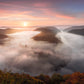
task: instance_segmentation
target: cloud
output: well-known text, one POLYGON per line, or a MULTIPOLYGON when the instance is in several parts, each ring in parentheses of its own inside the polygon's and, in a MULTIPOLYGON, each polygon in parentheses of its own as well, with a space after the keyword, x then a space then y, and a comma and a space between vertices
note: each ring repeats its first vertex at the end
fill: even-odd
MULTIPOLYGON (((69 57, 70 56, 66 57, 67 55, 63 50, 64 49, 60 50, 60 48, 57 48, 64 44, 60 43, 58 44, 54 43, 50 43, 45 41, 35 41, 32 39, 31 38, 41 32, 35 31, 26 31, 24 32, 20 32, 7 35, 11 38, 8 38, 6 44, 2 46, 0 46, 0 55, 2 60, 0 64, 0 69, 2 69, 7 68, 8 70, 12 69, 13 72, 20 72, 18 73, 22 72, 29 73, 32 75, 40 74, 41 73, 50 74, 55 71, 59 71, 61 68, 66 66, 69 62, 71 58, 69 57), (1 49, 2 47, 3 49, 3 50, 1 49), (61 53, 62 51, 64 52, 62 53, 61 53)), ((56 31, 54 27, 55 32, 56 31)), ((50 29, 49 31, 51 32, 50 29)), ((54 32, 53 29, 52 31, 54 32)))
MULTIPOLYGON (((80 23, 78 24, 83 24, 84 20, 83 22, 83 18, 84 16, 82 15, 84 11, 83 9, 84 7, 83 0, 79 1, 79 0, 74 1, 70 0, 58 0, 60 1, 54 0, 47 0, 43 1, 39 0, 40 1, 36 0, 32 1, 33 0, 29 1, 31 0, 26 1, 28 0, 21 1, 23 0, 18 1, 20 0, 15 1, 17 0, 13 1, 14 0, 3 0, 3 1, 1 0, 0 3, 0 21, 4 20, 4 24, 2 22, 1 25, 6 25, 9 24, 14 26, 15 25, 17 26, 16 22, 14 25, 13 23, 18 21, 28 21, 32 22, 32 25, 33 23, 35 27, 35 22, 37 26, 38 25, 43 25, 41 24, 45 25, 45 20, 46 22, 46 26, 48 23, 52 25, 57 25, 55 24, 60 25, 64 24, 67 25, 65 24, 70 25, 76 24, 80 23), (8 20, 9 20, 9 23, 5 21, 8 20), (13 22, 12 24, 11 21, 13 21, 13 22), (41 21, 43 22, 39 23, 41 21), (37 23, 38 22, 38 24, 37 23)), ((20 26, 19 22, 18 23, 20 26)))
MULTIPOLYGON (((5 45, 0 45, 0 60, 1 58, 0 65, 0 69, 8 68, 6 69, 10 70, 10 69, 14 72, 19 72, 19 73, 23 72, 28 73, 32 75, 36 75, 42 73, 51 75, 49 74, 51 74, 55 72, 58 72, 62 74, 69 74, 77 71, 82 72, 84 71, 84 63, 83 65, 84 57, 84 38, 83 36, 74 34, 68 33, 64 31, 58 31, 55 27, 51 27, 45 28, 47 27, 40 27, 42 28, 38 28, 34 31, 26 31, 18 32, 7 34, 10 37, 7 39, 5 39, 5 45), (61 43, 59 42, 58 44, 46 41, 40 40, 41 41, 33 40, 32 37, 33 37, 41 33, 41 32, 45 32, 46 33, 45 31, 50 32, 55 34, 55 38, 57 38, 62 41, 61 43)), ((46 35, 45 34, 43 38, 45 38, 46 35)))
POLYGON ((73 17, 75 16, 69 14, 65 14, 61 12, 57 11, 53 11, 51 8, 51 10, 47 9, 41 9, 44 13, 47 17, 48 16, 52 17, 56 19, 56 18, 61 19, 75 19, 77 17, 73 17))

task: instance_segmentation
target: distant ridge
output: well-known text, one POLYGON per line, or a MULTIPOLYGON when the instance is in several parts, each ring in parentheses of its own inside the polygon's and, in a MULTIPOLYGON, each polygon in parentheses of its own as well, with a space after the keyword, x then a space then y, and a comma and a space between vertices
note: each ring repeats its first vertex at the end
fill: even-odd
POLYGON ((84 36, 84 25, 82 26, 73 26, 66 29, 63 30, 70 33, 72 33, 84 36))
POLYGON ((47 26, 45 27, 36 28, 34 31, 41 31, 41 33, 33 37, 34 40, 39 41, 46 41, 50 43, 60 43, 61 42, 55 35, 59 32, 61 31, 55 27, 51 26, 47 26))

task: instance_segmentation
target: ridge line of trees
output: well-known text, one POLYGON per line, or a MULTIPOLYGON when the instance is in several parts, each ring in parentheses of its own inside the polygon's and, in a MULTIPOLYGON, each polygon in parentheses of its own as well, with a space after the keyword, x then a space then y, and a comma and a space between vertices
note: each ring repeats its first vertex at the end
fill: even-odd
POLYGON ((0 84, 84 84, 84 73, 76 72, 71 74, 61 75, 57 73, 54 73, 51 77, 47 75, 41 74, 37 76, 30 76, 29 74, 21 73, 23 74, 16 73, 12 73, 10 70, 9 72, 0 70, 0 84))

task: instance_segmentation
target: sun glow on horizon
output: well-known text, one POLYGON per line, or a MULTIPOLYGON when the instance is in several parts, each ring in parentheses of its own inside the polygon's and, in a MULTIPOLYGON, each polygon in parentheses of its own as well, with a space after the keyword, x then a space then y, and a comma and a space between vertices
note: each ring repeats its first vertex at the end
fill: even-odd
POLYGON ((27 22, 25 22, 23 23, 24 27, 28 26, 29 23, 27 22))

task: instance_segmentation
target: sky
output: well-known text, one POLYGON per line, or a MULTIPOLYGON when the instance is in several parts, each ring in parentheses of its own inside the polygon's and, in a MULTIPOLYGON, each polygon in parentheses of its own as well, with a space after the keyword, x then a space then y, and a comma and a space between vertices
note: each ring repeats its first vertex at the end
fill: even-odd
POLYGON ((0 0, 0 26, 24 26, 24 22, 27 23, 27 26, 41 26, 58 25, 83 25, 84 23, 84 0, 0 0))

